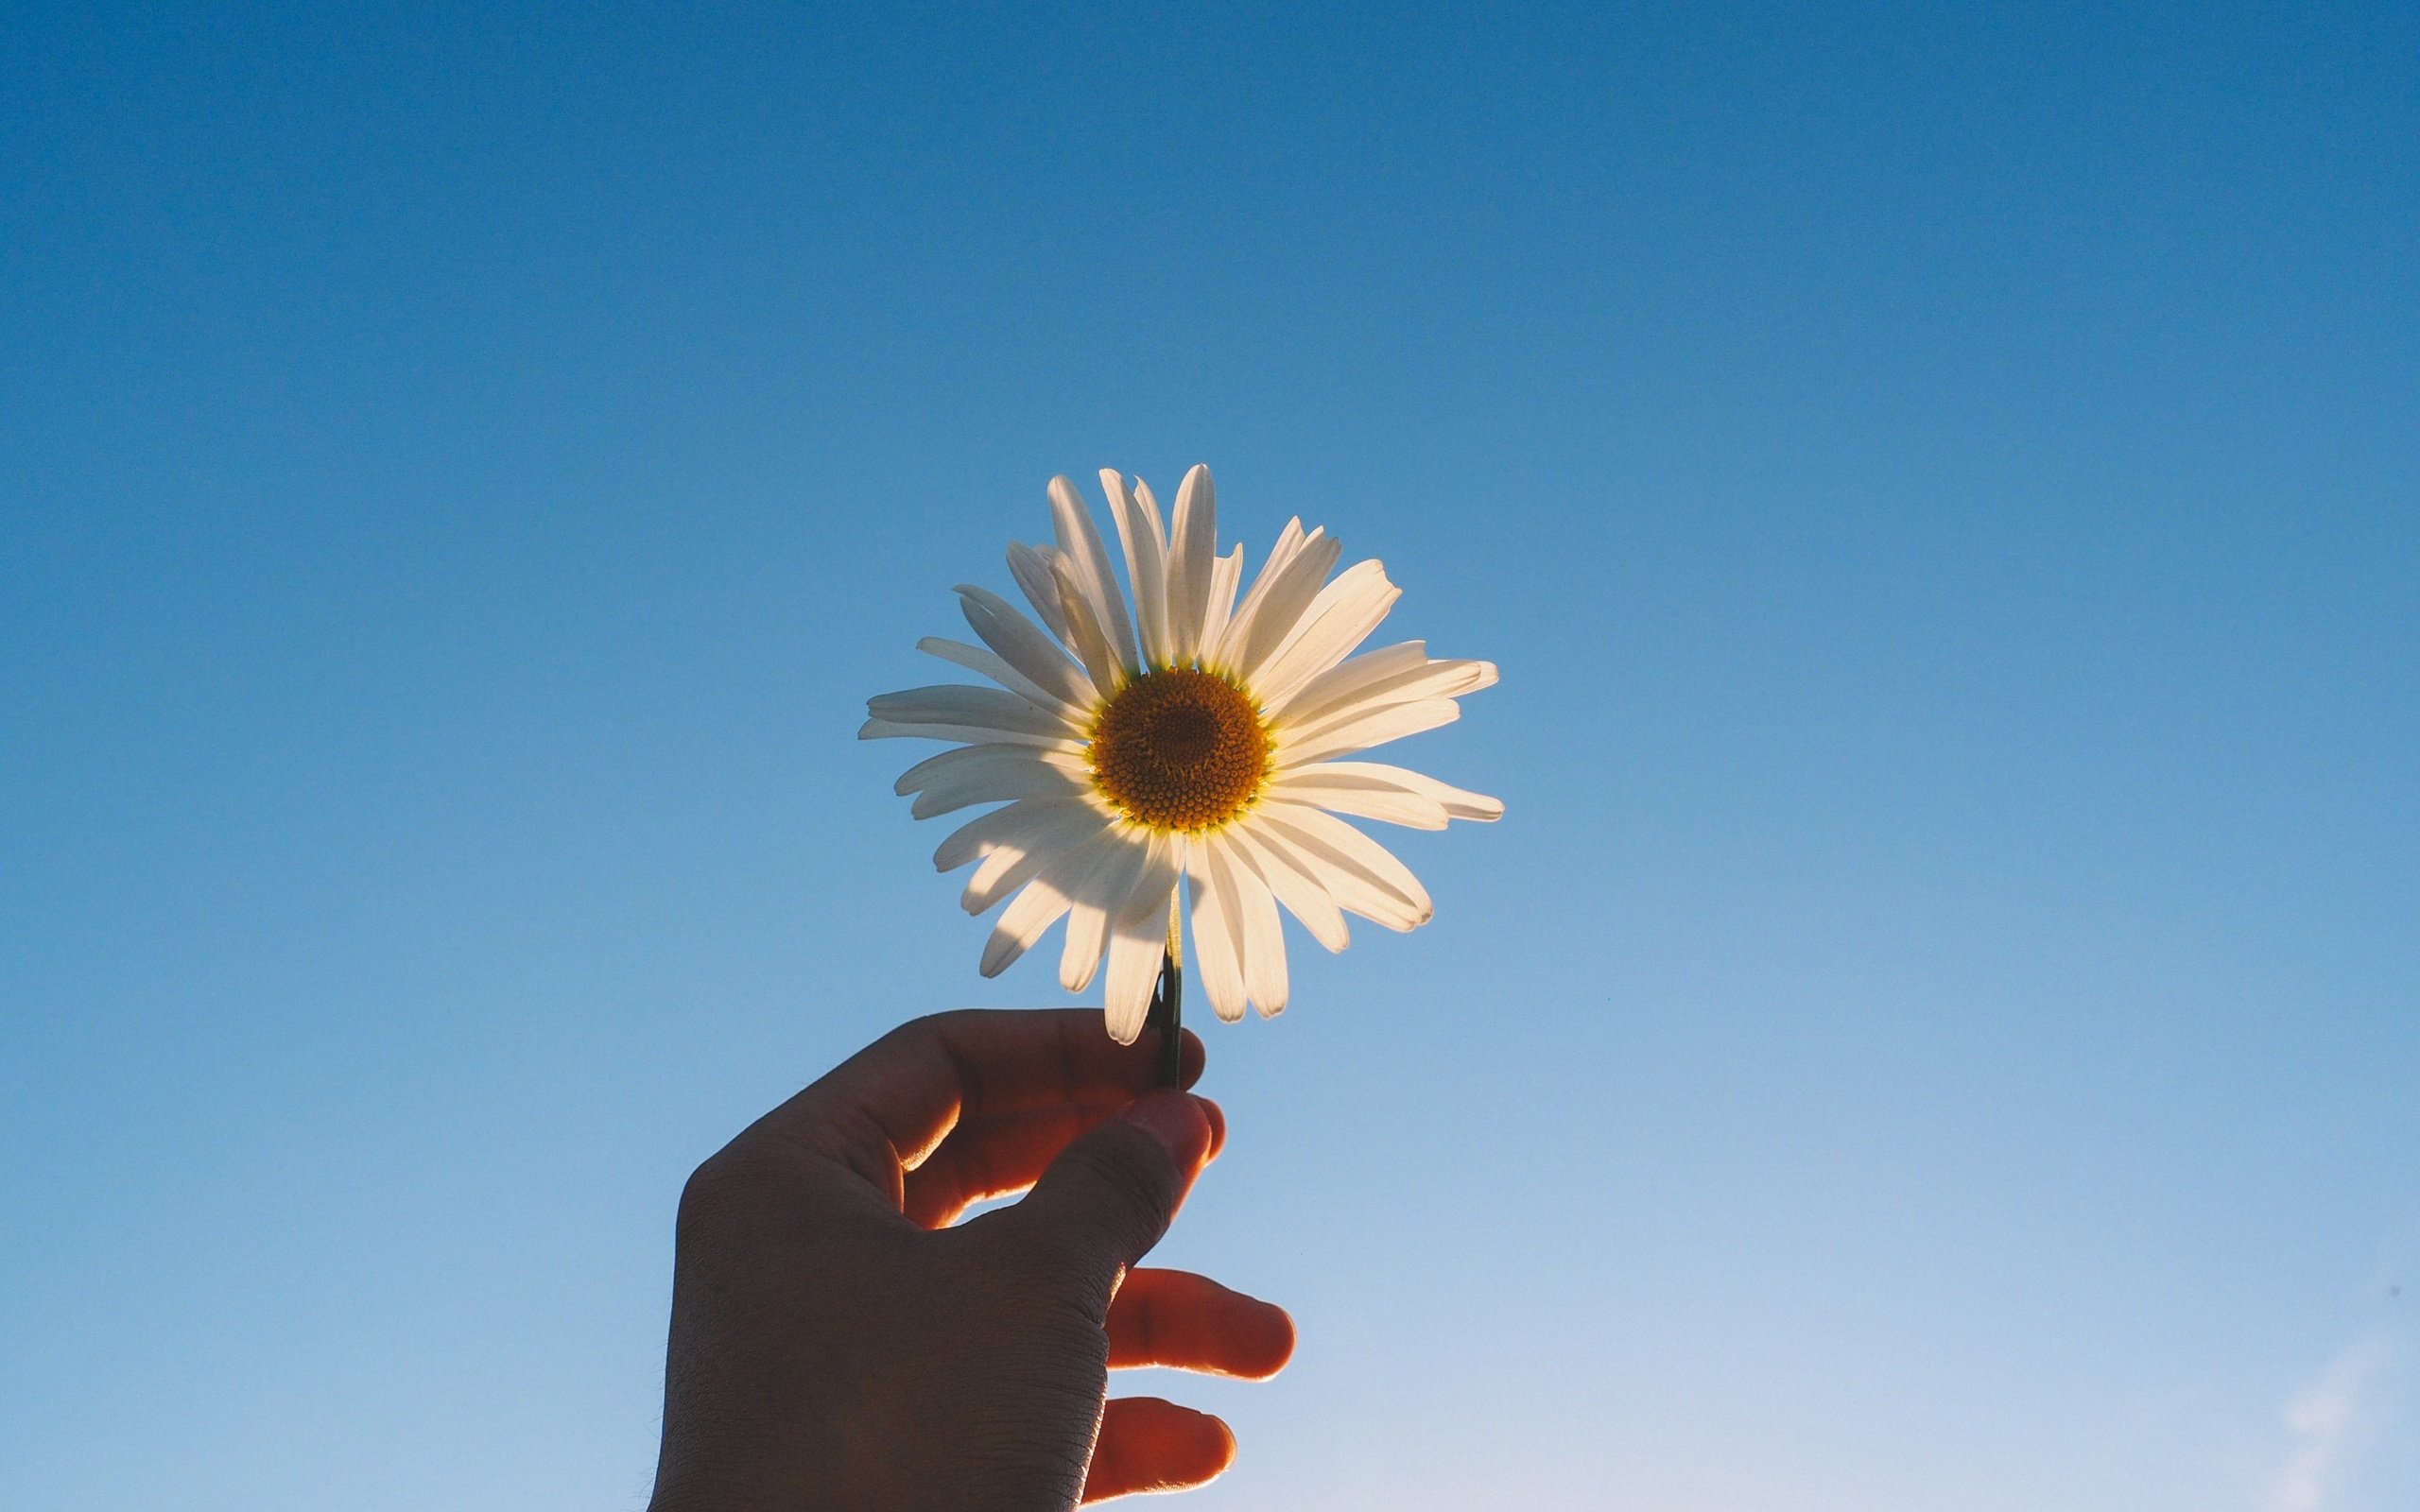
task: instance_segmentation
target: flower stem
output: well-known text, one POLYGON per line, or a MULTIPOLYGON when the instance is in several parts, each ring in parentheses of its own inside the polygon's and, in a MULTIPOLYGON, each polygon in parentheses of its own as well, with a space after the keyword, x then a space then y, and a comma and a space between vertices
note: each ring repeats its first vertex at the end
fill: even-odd
POLYGON ((1172 898, 1167 935, 1162 968, 1147 1017, 1147 1026, 1159 1030, 1160 1084, 1170 1089, 1181 1088, 1183 1064, 1181 1023, 1182 1018, 1183 952, 1178 901, 1172 898))

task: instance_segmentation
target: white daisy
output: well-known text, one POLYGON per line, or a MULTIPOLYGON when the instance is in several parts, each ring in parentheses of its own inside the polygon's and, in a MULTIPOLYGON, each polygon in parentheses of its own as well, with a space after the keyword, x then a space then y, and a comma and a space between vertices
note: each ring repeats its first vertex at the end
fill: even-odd
POLYGON ((1102 471, 1132 593, 1131 610, 1091 512, 1065 477, 1049 483, 1056 546, 1010 545, 1008 565, 1041 623, 979 586, 956 589, 981 646, 928 637, 918 647, 997 684, 930 686, 872 698, 861 738, 919 737, 960 743, 908 770, 895 784, 918 818, 1003 803, 954 832, 934 856, 942 871, 979 862, 961 901, 972 915, 1009 900, 980 958, 985 977, 1002 971, 1064 917, 1062 986, 1083 992, 1107 956, 1107 1029, 1125 1043, 1143 1029, 1184 877, 1200 982, 1222 1021, 1285 1007, 1288 982, 1279 903, 1332 952, 1347 945, 1346 912, 1406 932, 1432 917, 1430 897, 1401 861, 1337 815, 1441 830, 1452 819, 1496 820, 1503 804, 1397 766, 1339 758, 1454 721, 1458 696, 1494 684, 1497 668, 1482 661, 1433 661, 1416 640, 1354 656, 1400 595, 1374 559, 1328 578, 1341 549, 1334 538, 1290 520, 1240 603, 1243 549, 1218 556, 1212 476, 1199 465, 1185 474, 1167 524, 1147 485, 1102 471))

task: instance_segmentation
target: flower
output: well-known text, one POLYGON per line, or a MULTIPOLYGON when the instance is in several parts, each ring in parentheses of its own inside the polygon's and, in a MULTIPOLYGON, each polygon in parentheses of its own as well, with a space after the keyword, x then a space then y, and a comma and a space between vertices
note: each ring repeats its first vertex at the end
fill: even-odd
POLYGON ((938 685, 873 697, 859 738, 919 737, 961 743, 910 768, 895 783, 917 819, 1000 802, 950 835, 934 855, 943 872, 979 861, 961 901, 972 915, 1010 899, 980 957, 983 976, 998 974, 1064 917, 1062 986, 1083 992, 1106 957, 1106 1025, 1119 1042, 1133 1042, 1144 1026, 1180 878, 1189 879, 1190 924, 1201 987, 1221 1020, 1240 1020, 1249 1003, 1270 1017, 1287 1005, 1288 975, 1279 903, 1332 953, 1347 946, 1346 912, 1406 932, 1433 916, 1430 898, 1407 866, 1338 815, 1435 830, 1454 819, 1495 820, 1503 804, 1397 766, 1340 758, 1455 720, 1458 696, 1494 684, 1497 669, 1489 662, 1432 660, 1417 640, 1355 655, 1401 594, 1373 558, 1328 578, 1341 550, 1336 538, 1290 520, 1239 603, 1244 550, 1218 556, 1212 475, 1199 465, 1184 476, 1167 524, 1148 485, 1101 471, 1132 593, 1131 610, 1090 510, 1065 477, 1048 484, 1057 545, 1010 545, 1008 566, 1041 623, 980 586, 956 589, 981 646, 929 637, 918 648, 991 679, 995 686, 938 685))

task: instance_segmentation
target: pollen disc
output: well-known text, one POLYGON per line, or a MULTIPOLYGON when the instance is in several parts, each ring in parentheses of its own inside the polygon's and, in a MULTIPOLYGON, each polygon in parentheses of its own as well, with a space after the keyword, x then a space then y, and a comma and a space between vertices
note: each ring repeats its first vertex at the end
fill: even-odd
POLYGON ((1099 713, 1089 747, 1095 777, 1103 793, 1133 820, 1162 831, 1201 831, 1220 824, 1244 808, 1258 791, 1268 768, 1269 737, 1256 709, 1239 689, 1217 676, 1188 667, 1152 671, 1126 684, 1099 713))

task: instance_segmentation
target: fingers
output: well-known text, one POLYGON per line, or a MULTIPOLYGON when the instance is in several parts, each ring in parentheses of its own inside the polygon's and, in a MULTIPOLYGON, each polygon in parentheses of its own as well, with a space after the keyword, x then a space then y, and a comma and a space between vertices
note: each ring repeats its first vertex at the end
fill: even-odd
POLYGON ((1139 1268, 1128 1273, 1112 1304, 1107 1320, 1111 1367, 1164 1366, 1258 1380, 1276 1374, 1288 1360, 1295 1345, 1294 1323, 1282 1308, 1229 1289, 1207 1278, 1178 1270, 1139 1268))
MULTIPOLYGON (((1098 1009, 1060 1010, 968 1010, 919 1019, 892 1031, 761 1119, 743 1138, 784 1139, 835 1151, 879 1186, 890 1186, 904 1170, 919 1166, 958 1122, 1063 1105, 1116 1106, 1154 1085, 1156 1046, 1150 1036, 1130 1046, 1110 1040, 1098 1009)), ((1204 1055, 1199 1040, 1184 1034, 1184 1080, 1189 1085, 1201 1073, 1204 1055)))
POLYGON ((959 1124, 918 1168, 906 1176, 901 1209, 909 1219, 925 1228, 941 1228, 952 1222, 972 1203, 1019 1192, 1030 1186, 1067 1144, 1115 1111, 1115 1107, 1068 1106, 959 1124))
MULTIPOLYGON (((1118 1105, 1066 1106, 961 1122, 905 1180, 901 1207, 906 1215, 923 1227, 939 1228, 954 1222, 966 1207, 986 1199, 1016 1194, 1031 1186, 1068 1143, 1117 1110, 1118 1105)), ((1215 1160, 1226 1137, 1223 1115, 1215 1103, 1201 1099, 1213 1126, 1209 1159, 1215 1160)))
POLYGON ((1091 1285, 1104 1318, 1117 1277, 1157 1243, 1213 1149, 1215 1127, 1212 1105, 1184 1092, 1158 1091, 1147 1094, 1074 1141, 1046 1170, 1023 1202, 995 1215, 1046 1252, 1054 1267, 1091 1285))
POLYGON ((1222 1472, 1235 1458, 1235 1438, 1222 1420, 1157 1398, 1118 1398, 1107 1401, 1081 1498, 1085 1503, 1137 1492, 1179 1489, 1204 1484, 1222 1472))

